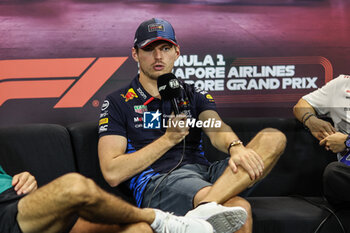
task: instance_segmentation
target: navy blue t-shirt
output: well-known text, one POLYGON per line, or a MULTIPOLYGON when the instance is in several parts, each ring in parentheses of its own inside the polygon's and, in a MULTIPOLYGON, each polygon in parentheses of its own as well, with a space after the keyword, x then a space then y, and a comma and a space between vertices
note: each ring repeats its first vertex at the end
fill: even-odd
MULTIPOLYGON (((154 98, 145 91, 140 83, 137 75, 129 85, 107 96, 102 106, 101 110, 99 126, 99 136, 112 135, 119 135, 125 137, 128 143, 126 153, 131 153, 137 151, 160 137, 165 133, 168 122, 168 118, 172 113, 172 106, 170 101, 162 100, 154 98)), ((181 160, 183 143, 179 143, 172 148, 156 161, 146 170, 136 175, 128 181, 129 188, 132 190, 138 206, 141 207, 143 191, 151 177, 160 173, 166 173, 174 167, 181 160)), ((204 91, 197 89, 192 85, 182 84, 183 88, 182 93, 182 97, 177 101, 180 111, 186 114, 189 119, 198 119, 199 114, 206 110, 216 110, 215 102, 211 95, 204 91)), ((186 138, 186 146, 184 158, 181 166, 187 164, 197 164, 210 165, 204 155, 201 138, 203 129, 191 126, 189 135, 186 138)))

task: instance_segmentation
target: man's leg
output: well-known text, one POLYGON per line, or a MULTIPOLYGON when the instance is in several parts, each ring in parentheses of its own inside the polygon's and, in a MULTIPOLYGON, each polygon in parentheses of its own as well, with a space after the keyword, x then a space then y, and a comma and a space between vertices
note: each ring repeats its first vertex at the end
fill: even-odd
POLYGON ((73 221, 79 216, 91 222, 97 222, 107 224, 130 224, 144 222, 151 224, 156 216, 152 209, 139 209, 127 203, 116 197, 101 190, 93 181, 78 174, 67 174, 57 179, 28 195, 23 198, 19 201, 17 218, 19 225, 24 233, 35 232, 59 232, 68 231, 73 221))
POLYGON ((252 149, 261 156, 264 162, 264 175, 255 181, 251 180, 247 172, 244 171, 242 167, 238 167, 238 172, 234 174, 231 169, 227 167, 224 172, 214 184, 210 187, 203 189, 196 194, 194 201, 194 206, 196 206, 202 202, 214 202, 222 204, 234 197, 259 180, 263 179, 270 172, 284 150, 286 143, 286 138, 283 133, 275 129, 268 128, 261 131, 250 141, 246 147, 252 149))
POLYGON ((326 167, 323 176, 323 184, 324 194, 329 202, 337 206, 347 205, 348 208, 350 205, 350 195, 349 197, 350 189, 349 185, 350 181, 350 166, 340 162, 332 162, 326 167))
MULTIPOLYGON (((243 198, 236 196, 221 204, 224 206, 229 207, 242 207, 246 212, 246 218, 245 222, 241 228, 237 231, 235 232, 240 233, 252 233, 253 223, 251 207, 249 202, 243 198)), ((238 213, 236 210, 236 214, 235 217, 230 219, 230 222, 239 225, 242 218, 242 216, 239 211, 238 213)), ((202 195, 206 195, 204 194, 209 191, 211 187, 209 186, 210 187, 206 187, 199 191, 202 195)), ((203 212, 211 211, 210 208, 205 207, 207 208, 203 212)), ((195 210, 193 211, 198 212, 196 208, 195 210)), ((192 211, 188 212, 191 213, 192 211)))
POLYGON ((228 207, 232 207, 239 206, 244 208, 247 212, 247 218, 245 224, 235 233, 251 233, 253 228, 253 221, 251 207, 248 201, 238 196, 236 196, 225 202, 223 205, 228 207))
MULTIPOLYGON (((18 207, 17 222, 24 233, 39 232, 61 233, 70 230, 72 223, 78 216, 92 223, 112 224, 136 224, 138 225, 121 228, 122 232, 135 232, 137 228, 139 233, 145 227, 143 223, 147 224, 157 233, 213 233, 213 227, 207 222, 201 219, 191 219, 177 216, 154 209, 140 209, 131 205, 112 195, 107 193, 101 189, 90 179, 88 179, 79 174, 72 173, 61 177, 53 181, 45 186, 22 198, 18 203, 18 207)), ((80 220, 77 224, 81 224, 80 220)))
MULTIPOLYGON (((241 206, 247 211, 247 218, 246 222, 238 232, 243 233, 247 232, 252 232, 252 223, 253 225, 251 209, 249 202, 244 199, 237 196, 237 195, 248 187, 258 181, 251 181, 247 172, 244 171, 242 167, 238 167, 238 171, 235 175, 230 168, 226 168, 222 175, 219 178, 212 186, 201 189, 196 195, 194 199, 194 207, 197 207, 201 203, 214 202, 228 206, 241 206)), ((284 134, 277 130, 273 129, 264 129, 255 136, 247 146, 247 148, 251 148, 261 156, 264 162, 265 167, 263 176, 259 180, 263 179, 272 169, 278 160, 284 149, 286 144, 286 139, 284 134)))
POLYGON ((81 218, 80 217, 74 226, 71 230, 70 233, 138 233, 142 232, 143 233, 153 233, 153 231, 150 226, 150 225, 144 222, 136 223, 137 224, 119 225, 112 225, 95 223, 89 222, 81 218))

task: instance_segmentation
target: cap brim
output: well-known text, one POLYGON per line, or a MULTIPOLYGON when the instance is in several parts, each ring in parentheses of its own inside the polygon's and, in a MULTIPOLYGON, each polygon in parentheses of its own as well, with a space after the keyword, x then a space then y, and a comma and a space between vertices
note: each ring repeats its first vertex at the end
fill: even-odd
POLYGON ((169 42, 175 45, 176 46, 178 46, 178 44, 174 41, 170 39, 161 37, 155 37, 157 38, 152 38, 145 41, 143 41, 140 43, 136 44, 138 48, 142 48, 140 49, 144 48, 152 43, 156 41, 160 41, 161 40, 169 42))

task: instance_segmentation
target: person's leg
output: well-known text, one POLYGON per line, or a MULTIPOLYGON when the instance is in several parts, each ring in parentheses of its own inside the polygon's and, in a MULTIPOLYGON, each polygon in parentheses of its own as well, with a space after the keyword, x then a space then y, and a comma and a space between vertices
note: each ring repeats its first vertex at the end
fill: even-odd
POLYGON ((326 167, 323 176, 323 184, 324 194, 328 201, 332 204, 337 206, 342 205, 350 206, 350 196, 348 195, 350 192, 350 185, 349 187, 350 179, 350 166, 340 162, 332 162, 326 167))
POLYGON ((80 217, 74 226, 71 230, 70 233, 138 233, 142 232, 143 233, 153 233, 153 231, 149 224, 142 222, 134 224, 122 225, 115 225, 101 224, 89 222, 81 218, 80 217))
POLYGON ((200 189, 207 186, 211 186, 211 183, 206 180, 203 176, 207 171, 207 166, 195 164, 187 164, 175 170, 163 180, 166 174, 163 174, 152 177, 148 183, 143 193, 143 199, 141 207, 150 207, 173 213, 180 216, 184 215, 193 208, 193 198, 200 189))
POLYGON ((21 199, 18 204, 18 211, 17 220, 21 229, 24 233, 35 232, 57 232, 68 231, 73 221, 79 216, 91 222, 96 222, 108 224, 129 224, 143 222, 151 224, 156 216, 152 209, 145 209, 141 210, 102 190, 91 180, 80 175, 72 173, 63 176, 55 180, 21 199))
MULTIPOLYGON (((75 173, 71 173, 63 176, 55 180, 21 199, 18 203, 18 207, 17 222, 24 233, 40 232, 61 233, 70 230, 71 224, 78 216, 92 223, 112 224, 135 224, 137 225, 121 228, 122 231, 130 233, 145 227, 143 222, 147 224, 157 233, 213 233, 213 227, 206 221, 199 219, 191 219, 177 216, 154 209, 139 209, 116 197, 107 193, 98 187, 92 180, 75 173)), ((81 224, 79 220, 78 224, 81 224)))
POLYGON ((151 207, 158 208, 166 211, 175 212, 175 214, 183 215, 186 214, 186 217, 206 220, 211 224, 216 232, 228 232, 232 233, 234 230, 238 229, 245 223, 247 216, 247 212, 241 207, 228 208, 212 203, 208 206, 203 206, 201 212, 206 214, 190 213, 188 212, 193 209, 193 199, 197 192, 205 187, 212 185, 208 180, 208 167, 203 165, 193 164, 187 164, 171 173, 160 185, 159 182, 163 178, 163 174, 152 178, 147 187, 144 193, 143 206, 148 206, 149 201, 151 207), (155 187, 157 187, 156 192, 152 195, 155 187))
MULTIPOLYGON (((225 225, 232 229, 237 230, 234 232, 245 233, 251 233, 252 231, 253 220, 252 217, 251 207, 248 201, 243 198, 237 196, 230 199, 221 205, 226 207, 230 207, 233 212, 227 220, 225 225)), ((220 209, 220 205, 218 205, 214 202, 207 203, 203 203, 195 208, 194 210, 188 212, 185 216, 189 216, 194 215, 200 217, 204 217, 211 213, 217 209, 220 209)), ((210 187, 206 187, 200 191, 203 195, 210 190, 210 187)), ((221 221, 216 221, 219 222, 221 221)))
POLYGON ((251 207, 248 201, 240 197, 236 196, 227 201, 222 205, 226 206, 231 207, 239 206, 245 209, 247 213, 247 216, 245 224, 235 233, 251 233, 253 228, 253 221, 251 207))
POLYGON ((195 208, 199 203, 214 202, 221 204, 223 204, 227 201, 236 196, 247 188, 251 186, 258 181, 264 178, 272 169, 278 160, 280 155, 283 153, 286 143, 286 138, 283 133, 275 129, 268 128, 261 131, 250 141, 246 147, 252 149, 261 156, 264 162, 264 175, 255 181, 251 180, 247 172, 244 171, 242 167, 238 167, 238 173, 233 173, 231 169, 227 167, 223 173, 215 183, 211 187, 207 187, 198 192, 194 200, 195 208))

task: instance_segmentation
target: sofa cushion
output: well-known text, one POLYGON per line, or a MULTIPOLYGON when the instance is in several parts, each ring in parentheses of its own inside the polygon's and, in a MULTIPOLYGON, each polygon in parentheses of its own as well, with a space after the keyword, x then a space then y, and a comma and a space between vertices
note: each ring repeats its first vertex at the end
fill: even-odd
POLYGON ((5 171, 11 175, 14 175, 24 171, 28 171, 37 178, 38 186, 41 186, 66 173, 77 171, 76 168, 69 134, 65 127, 54 124, 30 124, 28 125, 24 125, 5 127, 0 128, 0 163, 3 167, 5 171))
MULTIPOLYGON (((281 232, 285 233, 306 232, 314 232, 325 218, 331 213, 318 205, 330 207, 321 197, 308 197, 306 201, 302 199, 294 197, 249 197, 248 200, 252 206, 254 226, 253 233, 264 233, 281 232), (316 203, 317 205, 311 204, 316 203)), ((341 233, 342 231, 340 226, 333 215, 324 223, 324 224, 317 233, 341 233)), ((350 217, 350 210, 344 210, 340 211, 335 211, 345 229, 350 229, 350 223, 348 220, 350 217)))
POLYGON ((67 128, 71 136, 74 152, 74 156, 76 161, 77 167, 78 172, 83 175, 94 180, 100 187, 109 192, 119 196, 130 203, 134 203, 134 200, 132 194, 127 187, 122 184, 117 187, 111 187, 105 180, 102 174, 100 167, 97 148, 98 142, 98 122, 92 121, 94 122, 82 122, 69 125, 67 128))

